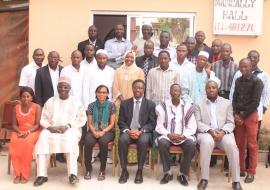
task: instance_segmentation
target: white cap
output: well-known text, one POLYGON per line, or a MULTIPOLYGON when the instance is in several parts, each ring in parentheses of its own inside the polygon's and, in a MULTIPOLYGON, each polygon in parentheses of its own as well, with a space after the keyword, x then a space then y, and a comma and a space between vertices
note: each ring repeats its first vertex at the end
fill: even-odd
POLYGON ((199 56, 203 56, 207 58, 208 60, 209 56, 209 53, 205 51, 200 51, 198 55, 199 56))
POLYGON ((59 78, 58 83, 66 83, 70 85, 71 85, 71 79, 69 77, 63 76, 59 78))
POLYGON ((96 55, 100 54, 104 54, 104 55, 108 56, 108 52, 107 51, 103 49, 99 49, 96 53, 96 55))
POLYGON ((221 86, 220 81, 218 78, 214 77, 213 78, 209 78, 207 82, 207 83, 211 82, 215 82, 216 83, 218 88, 220 88, 220 84, 221 86))

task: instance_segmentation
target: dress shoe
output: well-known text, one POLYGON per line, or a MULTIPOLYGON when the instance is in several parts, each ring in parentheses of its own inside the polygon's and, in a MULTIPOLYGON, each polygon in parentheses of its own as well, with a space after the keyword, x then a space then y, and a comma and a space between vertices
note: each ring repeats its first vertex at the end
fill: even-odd
POLYGON ((129 178, 129 174, 127 170, 122 170, 122 171, 121 175, 119 179, 119 183, 122 184, 126 183, 129 178))
POLYGON ((245 177, 246 176, 245 172, 240 172, 240 177, 245 177))
POLYGON ((203 179, 202 178, 197 186, 197 189, 200 190, 205 190, 207 186, 208 182, 208 180, 203 179))
POLYGON ((252 175, 248 174, 246 177, 244 182, 247 183, 252 183, 254 180, 254 175, 252 175))
POLYGON ((73 174, 72 173, 69 177, 69 183, 71 184, 75 184, 79 182, 79 180, 77 176, 73 174))
POLYGON ((242 190, 242 188, 240 182, 233 182, 232 185, 233 190, 242 190))
POLYGON ((91 178, 91 172, 90 171, 86 171, 84 177, 85 180, 90 180, 91 178))
POLYGON ((38 176, 35 181, 34 184, 34 186, 40 186, 44 183, 48 181, 48 177, 38 176))
POLYGON ((64 156, 64 153, 57 153, 56 156, 56 160, 60 162, 61 163, 66 163, 66 160, 64 156))
POLYGON ((20 176, 16 176, 13 180, 13 183, 16 184, 20 183, 21 177, 20 176))
POLYGON ((183 175, 179 175, 178 174, 177 179, 180 183, 181 184, 184 186, 188 186, 188 182, 185 176, 183 175))
POLYGON ((105 172, 101 172, 100 170, 97 180, 100 181, 106 180, 105 179, 105 172))
POLYGON ((142 170, 137 170, 135 180, 134 179, 135 184, 140 184, 144 181, 143 180, 142 170))
POLYGON ((163 176, 163 177, 160 182, 160 184, 166 184, 170 181, 173 180, 173 176, 171 173, 171 175, 167 173, 163 176))

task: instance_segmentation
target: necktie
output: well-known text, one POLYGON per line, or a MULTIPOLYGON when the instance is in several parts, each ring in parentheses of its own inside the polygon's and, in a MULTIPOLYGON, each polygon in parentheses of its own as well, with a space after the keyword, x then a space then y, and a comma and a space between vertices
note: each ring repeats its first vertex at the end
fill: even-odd
POLYGON ((135 109, 133 111, 133 115, 132 119, 131 126, 130 125, 131 130, 137 130, 139 127, 139 115, 140 105, 140 101, 137 100, 135 103, 135 109))
POLYGON ((170 132, 173 133, 174 133, 176 125, 175 117, 176 115, 174 111, 173 111, 171 107, 171 113, 173 114, 173 118, 171 120, 171 128, 170 132))
POLYGON ((149 64, 148 66, 149 62, 149 58, 146 58, 144 62, 143 69, 145 77, 146 79, 148 72, 148 68, 149 64))

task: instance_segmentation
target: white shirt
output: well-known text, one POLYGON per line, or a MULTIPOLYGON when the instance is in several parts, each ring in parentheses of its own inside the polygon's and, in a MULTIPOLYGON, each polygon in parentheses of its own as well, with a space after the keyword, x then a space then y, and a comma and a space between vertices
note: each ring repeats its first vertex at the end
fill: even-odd
POLYGON ((156 46, 153 53, 157 58, 158 56, 158 55, 161 51, 165 51, 169 52, 171 60, 171 61, 175 61, 177 58, 176 50, 175 48, 168 45, 168 47, 164 49, 161 49, 160 46, 156 46))
POLYGON ((70 78, 71 80, 71 89, 70 94, 75 97, 81 101, 82 101, 82 89, 83 75, 83 71, 81 67, 80 67, 79 71, 75 68, 74 68, 72 64, 70 64, 62 69, 60 76, 64 76, 70 78))
MULTIPOLYGON (((187 103, 184 104, 184 102, 180 100, 180 104, 177 106, 173 105, 171 99, 165 101, 166 108, 168 119, 167 128, 164 127, 165 118, 165 114, 164 110, 160 104, 156 107, 157 121, 156 129, 157 133, 161 135, 159 138, 160 139, 164 138, 170 141, 167 135, 171 133, 171 121, 175 116, 175 129, 174 133, 183 135, 188 139, 195 141, 195 134, 197 129, 197 125, 196 120, 194 115, 193 113, 191 117, 189 120, 188 124, 183 129, 182 122, 182 106, 184 106, 184 114, 184 116, 192 104, 187 103)), ((183 140, 182 142, 178 143, 173 143, 176 144, 180 144, 184 142, 183 140)))
POLYGON ((207 101, 209 108, 211 116, 210 119, 211 117, 211 125, 210 125, 213 130, 218 130, 218 127, 216 114, 217 100, 214 101, 216 102, 213 102, 209 100, 207 100, 207 101))
POLYGON ((87 67, 88 66, 97 65, 96 59, 94 57, 92 61, 92 62, 89 63, 86 59, 86 58, 82 60, 80 64, 81 68, 84 68, 86 66, 87 67))
POLYGON ((49 68, 49 71, 52 82, 54 93, 54 95, 58 95, 57 84, 58 84, 59 76, 59 66, 56 66, 58 67, 54 70, 49 67, 51 66, 47 67, 49 68))
MULTIPOLYGON (((22 71, 21 72, 19 83, 19 86, 24 86, 31 87, 33 90, 34 92, 35 88, 35 82, 36 70, 40 68, 33 60, 31 63, 23 67, 22 71)), ((42 66, 44 66, 43 64, 42 66)))
POLYGON ((93 65, 93 66, 87 68, 86 72, 88 73, 84 75, 83 80, 83 103, 85 107, 86 111, 87 109, 89 104, 95 101, 96 99, 95 91, 98 86, 102 84, 107 86, 109 90, 109 98, 111 101, 112 97, 112 88, 114 76, 114 69, 106 65, 104 69, 102 71, 98 66, 93 65))
MULTIPOLYGON (((136 52, 136 56, 143 56, 144 54, 144 45, 146 41, 147 40, 142 39, 144 38, 143 37, 139 38, 134 41, 133 40, 133 45, 136 46, 137 46, 136 52)), ((153 38, 149 39, 154 43, 155 43, 155 39, 153 38)))

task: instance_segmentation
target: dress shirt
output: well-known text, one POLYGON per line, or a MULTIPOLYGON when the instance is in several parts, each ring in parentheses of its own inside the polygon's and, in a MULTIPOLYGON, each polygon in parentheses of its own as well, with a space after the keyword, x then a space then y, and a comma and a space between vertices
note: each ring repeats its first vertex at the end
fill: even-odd
POLYGON ((230 91, 233 79, 234 76, 238 69, 238 65, 236 64, 231 60, 228 65, 228 67, 224 67, 223 62, 223 60, 220 60, 212 64, 212 70, 219 79, 220 79, 221 83, 219 90, 224 91, 230 91))
POLYGON ((210 119, 211 117, 211 126, 212 130, 217 130, 219 129, 217 121, 216 113, 217 109, 216 111, 217 104, 217 100, 216 100, 213 102, 208 99, 207 100, 207 104, 208 104, 211 116, 210 119))
POLYGON ((63 68, 61 72, 60 76, 64 76, 70 78, 71 80, 71 89, 70 94, 72 95, 81 101, 82 101, 82 89, 83 75, 83 71, 81 67, 80 66, 79 71, 75 68, 74 68, 72 64, 63 68))
POLYGON ((89 66, 93 65, 97 65, 97 63, 95 57, 94 57, 92 61, 92 62, 89 63, 86 59, 86 58, 83 59, 80 64, 80 65, 83 69, 86 65, 87 66, 91 65, 89 66))
POLYGON ((159 47, 161 46, 156 46, 153 53, 157 58, 158 56, 158 54, 162 51, 168 51, 170 55, 171 61, 177 60, 176 59, 177 57, 176 50, 175 48, 168 45, 168 47, 163 49, 161 48, 159 47))
MULTIPOLYGON (((19 83, 19 86, 25 86, 29 87, 33 89, 34 92, 35 90, 35 82, 36 70, 40 68, 34 61, 29 64, 23 67, 22 71, 21 72, 19 83)), ((43 64, 42 66, 44 66, 43 64)))
POLYGON ((246 118, 251 114, 257 111, 257 109, 259 105, 262 93, 263 87, 263 83, 257 76, 253 75, 252 74, 250 78, 245 78, 242 76, 235 80, 235 89, 233 95, 232 105, 233 105, 234 112, 240 114, 241 117, 245 119, 246 118))
MULTIPOLYGON (((143 39, 143 37, 139 38, 137 38, 137 39, 133 41, 133 45, 136 46, 137 46, 136 52, 136 56, 140 56, 144 55, 144 45, 146 41, 146 40, 143 39)), ((150 39, 154 44, 155 40, 154 38, 153 38, 150 39)))
POLYGON ((105 49, 108 53, 108 58, 110 59, 114 58, 116 59, 116 63, 119 64, 123 63, 123 56, 125 52, 132 49, 132 43, 127 40, 123 38, 121 39, 123 40, 117 40, 117 38, 112 38, 114 39, 107 40, 105 43, 105 49))
POLYGON ((159 67, 152 68, 149 72, 147 77, 146 88, 146 97, 147 99, 151 99, 156 105, 160 103, 160 102, 170 98, 170 86, 175 83, 180 84, 180 77, 178 73, 172 65, 170 65, 168 69, 164 71, 159 67))
POLYGON ((57 84, 58 86, 59 74, 59 66, 56 66, 58 67, 54 70, 50 68, 50 65, 49 67, 49 71, 52 82, 54 93, 54 95, 58 95, 57 84))

